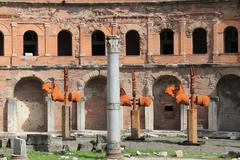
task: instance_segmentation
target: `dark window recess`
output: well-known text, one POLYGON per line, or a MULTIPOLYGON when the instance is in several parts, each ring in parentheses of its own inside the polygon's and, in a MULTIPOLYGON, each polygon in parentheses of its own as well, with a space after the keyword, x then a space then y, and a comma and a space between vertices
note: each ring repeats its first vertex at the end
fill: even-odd
POLYGON ((195 29, 193 32, 192 39, 193 37, 193 54, 203 54, 207 53, 207 34, 206 30, 202 28, 197 28, 199 29, 195 29))
POLYGON ((24 55, 26 55, 26 53, 32 54, 33 56, 37 56, 38 54, 38 38, 37 34, 33 31, 27 31, 26 33, 25 31, 24 38, 24 55))
POLYGON ((227 53, 237 53, 238 51, 238 32, 236 28, 234 27, 227 27, 224 31, 224 52, 227 53))
POLYGON ((4 36, 2 32, 0 32, 0 56, 3 56, 4 54, 4 36))
POLYGON ((167 29, 163 30, 160 34, 160 54, 173 54, 174 52, 174 33, 173 31, 169 29, 167 29))
POLYGON ((168 112, 172 112, 173 110, 173 106, 165 106, 165 111, 168 112))
POLYGON ((128 31, 126 35, 126 55, 140 55, 140 37, 137 31, 131 30, 132 31, 128 31))
POLYGON ((69 31, 65 30, 64 30, 60 32, 59 31, 58 38, 58 56, 71 56, 72 54, 72 35, 69 31))
POLYGON ((96 32, 95 30, 92 34, 92 55, 95 56, 104 56, 105 54, 105 36, 103 32, 98 30, 96 32))

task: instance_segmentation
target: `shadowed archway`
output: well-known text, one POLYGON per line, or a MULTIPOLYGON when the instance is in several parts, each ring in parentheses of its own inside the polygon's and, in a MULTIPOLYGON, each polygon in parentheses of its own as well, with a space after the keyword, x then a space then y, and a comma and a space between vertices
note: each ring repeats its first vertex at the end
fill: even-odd
POLYGON ((163 75, 165 76, 161 76, 158 80, 156 80, 153 86, 153 90, 154 102, 153 101, 154 109, 154 129, 157 130, 180 130, 180 106, 177 105, 174 98, 173 98, 167 94, 165 92, 166 87, 173 84, 178 84, 182 83, 175 77, 170 75, 163 75))
POLYGON ((240 131, 240 77, 235 75, 227 75, 223 77, 222 77, 217 84, 217 96, 218 94, 220 100, 218 104, 218 129, 221 131, 240 131))
POLYGON ((96 77, 95 77, 89 80, 86 85, 84 91, 86 99, 87 98, 85 106, 85 111, 86 111, 85 115, 86 115, 85 125, 85 129, 94 130, 106 130, 107 128, 107 89, 106 91, 107 85, 107 81, 106 77, 100 76, 96 77))
POLYGON ((18 81, 14 89, 14 96, 17 100, 17 106, 16 119, 17 127, 18 125, 17 131, 24 132, 45 132, 47 129, 47 109, 44 98, 44 93, 41 86, 43 82, 39 79, 34 77, 25 77, 18 81))

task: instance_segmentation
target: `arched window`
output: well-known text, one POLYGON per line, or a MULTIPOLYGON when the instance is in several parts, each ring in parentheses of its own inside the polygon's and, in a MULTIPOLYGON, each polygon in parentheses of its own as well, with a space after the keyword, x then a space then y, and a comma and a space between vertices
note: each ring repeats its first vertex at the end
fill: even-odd
POLYGON ((194 30, 192 35, 193 43, 193 54, 202 54, 207 53, 207 33, 205 29, 202 28, 198 28, 194 30))
POLYGON ((126 35, 126 55, 140 55, 140 37, 137 31, 133 30, 131 30, 127 32, 126 35))
POLYGON ((2 32, 0 30, 0 56, 4 56, 4 36, 2 32))
POLYGON ((95 56, 101 56, 103 55, 104 57, 105 53, 105 35, 102 31, 98 30, 97 30, 93 32, 92 35, 92 55, 95 56))
POLYGON ((70 32, 66 30, 63 30, 59 32, 58 35, 58 56, 71 56, 72 54, 72 36, 71 32, 70 32))
POLYGON ((33 56, 37 56, 38 54, 38 38, 37 34, 33 31, 27 31, 26 33, 25 31, 24 38, 24 55, 31 56, 31 55, 33 56))
POLYGON ((227 53, 237 53, 238 51, 238 31, 235 27, 229 26, 231 27, 227 27, 224 31, 224 52, 227 53))
POLYGON ((164 29, 160 34, 160 54, 173 54, 174 50, 174 43, 173 45, 174 39, 174 32, 170 29, 164 29))

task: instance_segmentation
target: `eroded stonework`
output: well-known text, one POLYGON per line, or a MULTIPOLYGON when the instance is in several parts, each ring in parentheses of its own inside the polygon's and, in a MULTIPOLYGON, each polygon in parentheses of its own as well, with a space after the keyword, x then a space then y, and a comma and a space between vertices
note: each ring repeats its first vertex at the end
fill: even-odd
MULTIPOLYGON (((106 96, 104 91, 106 83, 107 46, 104 41, 106 55, 98 56, 92 55, 93 44, 92 35, 97 30, 102 32, 105 36, 116 35, 120 37, 120 81, 127 93, 131 95, 131 71, 136 70, 137 88, 137 95, 143 95, 153 97, 153 109, 141 109, 141 129, 164 129, 181 130, 185 129, 183 109, 175 104, 173 100, 164 93, 163 89, 166 84, 171 83, 171 79, 183 84, 185 90, 189 95, 189 69, 193 64, 196 74, 196 95, 220 96, 220 101, 212 104, 216 104, 217 112, 211 112, 206 108, 198 108, 198 128, 216 130, 239 131, 240 112, 239 107, 240 95, 239 91, 240 63, 239 53, 225 53, 225 28, 233 27, 240 31, 239 12, 238 0, 226 1, 192 1, 136 0, 88 1, 70 0, 66 1, 58 0, 47 1, 43 0, 25 1, 0 1, 0 30, 3 36, 3 54, 0 58, 0 105, 0 130, 11 132, 38 131, 47 131, 48 117, 47 108, 44 99, 46 95, 41 93, 39 85, 44 82, 53 80, 60 85, 61 91, 63 86, 63 66, 69 66, 69 90, 79 91, 84 97, 85 111, 82 115, 81 122, 85 125, 84 129, 99 130, 106 130, 106 104, 104 100, 106 96), (193 32, 199 28, 203 28, 206 32, 207 52, 202 54, 193 54, 193 32), (67 56, 58 56, 58 33, 64 30, 69 32, 71 36, 71 54, 67 56), (139 38, 140 50, 139 55, 126 55, 126 34, 132 30, 137 31, 139 38), (36 44, 37 56, 27 56, 24 52, 24 36, 27 31, 34 31, 37 36, 36 44), (173 54, 161 54, 161 40, 160 33, 166 29, 173 30, 173 54), (23 88, 18 85, 23 78, 28 78, 29 83, 24 84, 23 88), (17 124, 10 127, 10 116, 17 124), (9 114, 10 108, 15 106, 14 115, 9 114), (161 77, 171 76, 172 78, 165 80, 161 81, 161 77), (222 82, 229 76, 234 78, 230 78, 231 82, 222 82), (212 116, 218 117, 212 124, 212 116), (231 111, 226 108, 230 107, 231 111)), ((123 107, 121 111, 122 117, 122 129, 130 129, 130 108, 123 107)), ((55 120, 54 125, 55 130, 61 130, 61 105, 58 101, 55 105, 54 116, 55 120)), ((79 129, 77 114, 74 114, 73 123, 73 129, 79 129)), ((240 48, 240 39, 237 43, 238 51, 240 48)), ((75 107, 74 113, 78 111, 75 107)))

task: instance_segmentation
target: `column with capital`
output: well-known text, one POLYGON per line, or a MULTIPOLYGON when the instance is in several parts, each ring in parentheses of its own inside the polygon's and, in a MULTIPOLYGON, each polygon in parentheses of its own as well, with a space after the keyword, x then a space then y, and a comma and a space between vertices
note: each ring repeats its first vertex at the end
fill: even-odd
POLYGON ((186 31, 186 30, 185 26, 186 28, 186 22, 184 21, 180 21, 180 33, 179 40, 180 48, 179 46, 180 50, 180 55, 186 56, 184 55, 186 54, 185 45, 186 31))
POLYGON ((119 55, 120 51, 119 47, 120 43, 120 38, 117 36, 108 36, 107 38, 108 60, 108 64, 107 85, 107 136, 107 159, 122 159, 121 149, 120 144, 120 92, 119 71, 119 55))
POLYGON ((50 41, 49 38, 49 28, 50 24, 46 23, 44 24, 45 32, 45 56, 49 56, 50 55, 49 52, 50 41))
POLYGON ((213 25, 213 55, 218 55, 219 54, 218 41, 218 28, 219 20, 217 19, 215 19, 212 21, 213 25))
POLYGON ((11 41, 12 47, 11 45, 12 51, 11 57, 12 55, 12 57, 17 56, 17 53, 16 48, 17 50, 16 45, 17 34, 16 31, 17 23, 16 22, 12 22, 11 25, 11 32, 12 36, 10 37, 12 37, 11 41))

